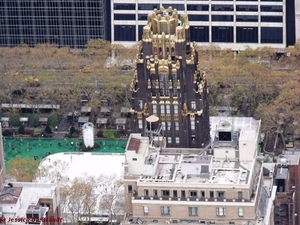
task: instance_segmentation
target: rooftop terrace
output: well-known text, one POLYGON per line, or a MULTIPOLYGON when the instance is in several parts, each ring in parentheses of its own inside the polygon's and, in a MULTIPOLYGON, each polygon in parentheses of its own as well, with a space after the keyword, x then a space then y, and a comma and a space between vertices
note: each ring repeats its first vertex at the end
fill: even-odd
POLYGON ((141 175, 138 182, 169 182, 180 183, 223 184, 230 184, 241 185, 249 183, 249 175, 255 159, 248 161, 241 162, 235 161, 229 161, 216 159, 211 156, 189 156, 189 161, 187 161, 187 156, 182 154, 159 155, 158 163, 157 167, 156 172, 153 176, 149 176, 141 175))

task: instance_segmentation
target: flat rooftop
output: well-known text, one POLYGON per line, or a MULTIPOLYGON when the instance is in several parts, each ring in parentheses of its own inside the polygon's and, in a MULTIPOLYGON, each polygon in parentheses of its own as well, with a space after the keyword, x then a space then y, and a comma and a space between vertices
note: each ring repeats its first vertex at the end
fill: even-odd
POLYGON ((252 167, 255 162, 255 158, 249 161, 237 162, 239 161, 219 160, 211 156, 194 156, 193 158, 189 157, 190 161, 186 161, 186 155, 182 154, 173 154, 163 155, 162 153, 159 157, 156 173, 152 176, 140 175, 138 182, 168 182, 181 183, 222 184, 227 184, 244 185, 249 183, 249 176, 252 167), (200 172, 200 167, 210 164, 211 166, 209 171, 200 172), (197 169, 199 171, 197 174, 197 169))
MULTIPOLYGON (((23 182, 13 182, 13 187, 10 188, 19 190, 18 189, 22 188, 22 190, 20 194, 21 199, 20 203, 20 207, 18 208, 17 209, 15 213, 9 213, 3 212, 4 216, 7 218, 26 218, 26 212, 28 208, 29 205, 37 205, 39 199, 42 198, 53 198, 55 195, 55 189, 57 188, 57 184, 43 184, 39 183, 23 182)), ((25 224, 21 222, 16 222, 14 223, 9 223, 12 224, 25 224)))
POLYGON ((211 137, 215 137, 216 136, 216 132, 220 129, 225 129, 228 131, 239 132, 239 140, 242 141, 254 141, 256 137, 259 132, 261 120, 255 120, 254 118, 250 117, 216 117, 212 116, 210 117, 211 137))

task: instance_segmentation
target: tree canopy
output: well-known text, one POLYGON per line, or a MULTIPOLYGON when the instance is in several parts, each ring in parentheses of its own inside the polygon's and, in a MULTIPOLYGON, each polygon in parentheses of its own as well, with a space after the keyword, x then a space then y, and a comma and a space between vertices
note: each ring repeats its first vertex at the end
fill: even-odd
POLYGON ((19 182, 30 182, 35 178, 36 174, 39 164, 40 161, 29 158, 23 158, 20 156, 16 156, 16 157, 8 161, 8 164, 7 177, 15 180, 19 182))

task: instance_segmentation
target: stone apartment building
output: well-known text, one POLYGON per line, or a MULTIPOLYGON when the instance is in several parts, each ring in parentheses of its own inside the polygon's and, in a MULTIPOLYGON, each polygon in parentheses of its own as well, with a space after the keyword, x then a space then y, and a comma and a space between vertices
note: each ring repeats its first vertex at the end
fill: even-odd
POLYGON ((256 158, 260 140, 260 122, 252 118, 226 117, 210 117, 210 126, 214 128, 211 133, 213 144, 211 149, 165 148, 162 137, 157 136, 152 138, 144 137, 139 134, 131 134, 126 149, 126 154, 124 180, 126 195, 126 217, 124 223, 185 223, 208 224, 273 224, 273 200, 276 193, 272 180, 264 183, 262 162, 256 158))

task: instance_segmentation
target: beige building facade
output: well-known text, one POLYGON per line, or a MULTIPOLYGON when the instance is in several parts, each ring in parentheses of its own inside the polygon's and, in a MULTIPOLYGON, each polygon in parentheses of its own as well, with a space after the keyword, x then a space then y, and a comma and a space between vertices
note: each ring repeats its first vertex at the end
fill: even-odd
POLYGON ((210 126, 216 128, 211 130, 212 143, 210 148, 202 149, 166 148, 157 143, 165 143, 157 138, 144 137, 139 134, 131 134, 126 149, 126 155, 124 177, 126 204, 126 217, 124 223, 187 223, 210 224, 273 224, 272 219, 274 189, 271 181, 267 186, 263 183, 262 164, 256 157, 260 139, 260 122, 252 118, 224 117, 210 117, 210 126), (233 150, 235 154, 230 153, 233 150))

